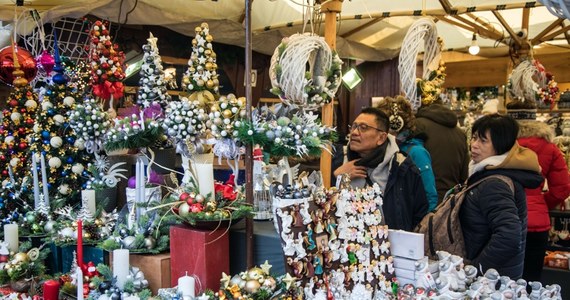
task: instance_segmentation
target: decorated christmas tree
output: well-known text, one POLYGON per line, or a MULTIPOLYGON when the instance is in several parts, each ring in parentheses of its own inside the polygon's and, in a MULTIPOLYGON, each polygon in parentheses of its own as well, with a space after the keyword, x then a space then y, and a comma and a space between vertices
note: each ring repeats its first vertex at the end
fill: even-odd
POLYGON ((142 47, 144 53, 142 66, 140 72, 140 78, 137 102, 140 105, 145 108, 158 104, 164 109, 171 98, 169 94, 167 94, 166 82, 164 78, 164 72, 161 59, 157 45, 157 38, 150 33, 150 37, 146 40, 149 42, 142 47))
POLYGON ((13 82, 14 88, 8 97, 6 107, 3 111, 3 118, 0 127, 0 181, 2 185, 0 197, 0 217, 4 219, 8 216, 19 206, 27 206, 29 200, 22 191, 22 180, 29 174, 30 170, 26 163, 29 157, 29 138, 32 133, 34 125, 34 117, 38 104, 38 96, 32 89, 27 80, 23 77, 24 73, 20 68, 16 53, 14 53, 14 69, 13 74, 15 78, 13 82))
POLYGON ((93 95, 106 101, 114 98, 116 101, 123 96, 124 88, 122 81, 125 77, 124 68, 123 68, 125 56, 123 52, 118 50, 118 45, 113 43, 106 25, 101 21, 96 21, 94 24, 90 33, 91 39, 90 54, 91 70, 91 83, 93 90, 93 95))
POLYGON ((50 199, 63 200, 61 205, 74 197, 69 197, 81 190, 88 177, 84 173, 90 158, 81 143, 77 141, 77 134, 69 124, 69 112, 73 110, 80 97, 75 88, 68 84, 69 79, 65 74, 56 44, 55 48, 55 59, 56 63, 54 68, 55 74, 52 79, 52 83, 43 91, 41 107, 36 113, 36 119, 31 140, 30 150, 34 153, 42 153, 48 166, 46 172, 50 199))
POLYGON ((197 100, 205 107, 216 99, 219 92, 219 83, 217 71, 216 54, 213 50, 212 45, 213 38, 209 33, 208 23, 202 23, 201 26, 195 28, 196 35, 192 42, 192 51, 191 56, 188 62, 189 67, 183 77, 183 88, 190 93, 189 100, 192 101, 197 100))

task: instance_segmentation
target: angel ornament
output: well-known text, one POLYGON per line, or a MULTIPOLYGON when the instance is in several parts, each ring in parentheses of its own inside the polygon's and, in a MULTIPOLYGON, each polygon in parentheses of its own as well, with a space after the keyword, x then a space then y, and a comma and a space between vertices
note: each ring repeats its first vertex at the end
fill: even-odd
POLYGON ((308 201, 305 200, 300 206, 300 213, 303 220, 303 224, 306 225, 311 223, 312 221, 311 215, 310 214, 308 210, 309 209, 309 205, 308 201))

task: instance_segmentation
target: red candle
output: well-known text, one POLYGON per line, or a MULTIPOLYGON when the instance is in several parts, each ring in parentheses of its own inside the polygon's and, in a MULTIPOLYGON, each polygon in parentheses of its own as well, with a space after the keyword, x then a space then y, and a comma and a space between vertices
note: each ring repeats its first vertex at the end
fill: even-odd
POLYGON ((58 281, 56 280, 48 280, 44 282, 43 287, 43 299, 46 300, 57 300, 59 295, 59 291, 60 285, 58 281))
POLYGON ((77 222, 77 251, 76 249, 77 257, 77 265, 82 268, 83 268, 83 242, 82 225, 82 221, 80 218, 77 222))

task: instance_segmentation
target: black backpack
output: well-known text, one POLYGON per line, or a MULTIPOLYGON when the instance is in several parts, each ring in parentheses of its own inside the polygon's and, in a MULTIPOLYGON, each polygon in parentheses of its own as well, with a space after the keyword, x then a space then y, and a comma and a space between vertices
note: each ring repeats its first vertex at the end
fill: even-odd
POLYGON ((444 250, 452 254, 464 257, 466 256, 464 239, 459 217, 460 208, 468 191, 487 179, 493 178, 497 178, 507 183, 514 195, 514 186, 512 180, 508 177, 501 175, 491 175, 475 182, 468 186, 465 186, 460 184, 456 186, 446 195, 444 199, 433 211, 428 213, 416 227, 415 232, 424 234, 424 249, 425 255, 432 259, 438 260, 436 251, 440 250, 444 250))

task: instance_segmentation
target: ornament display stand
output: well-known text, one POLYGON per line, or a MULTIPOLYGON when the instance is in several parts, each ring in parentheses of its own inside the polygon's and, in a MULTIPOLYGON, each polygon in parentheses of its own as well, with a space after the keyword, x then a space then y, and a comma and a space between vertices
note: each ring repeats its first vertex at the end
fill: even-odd
POLYGON ((190 227, 182 225, 170 226, 170 255, 171 271, 170 275, 172 287, 177 285, 177 279, 187 274, 195 274, 200 279, 203 289, 210 289, 216 291, 220 288, 220 274, 224 273, 229 274, 229 236, 224 227, 214 231, 194 229, 190 227))

